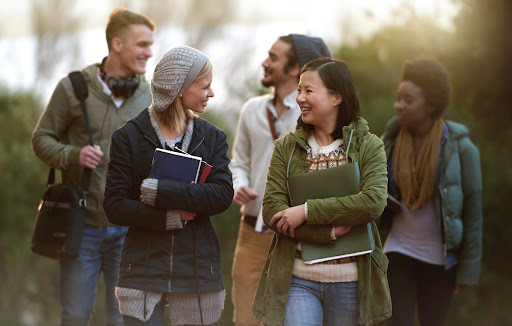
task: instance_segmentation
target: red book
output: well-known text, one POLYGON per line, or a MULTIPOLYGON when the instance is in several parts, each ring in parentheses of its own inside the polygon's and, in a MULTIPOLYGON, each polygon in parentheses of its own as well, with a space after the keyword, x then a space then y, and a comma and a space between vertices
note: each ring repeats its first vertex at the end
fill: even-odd
POLYGON ((199 183, 204 183, 206 180, 212 168, 212 166, 204 161, 202 161, 201 164, 199 173, 200 177, 199 179, 199 183))

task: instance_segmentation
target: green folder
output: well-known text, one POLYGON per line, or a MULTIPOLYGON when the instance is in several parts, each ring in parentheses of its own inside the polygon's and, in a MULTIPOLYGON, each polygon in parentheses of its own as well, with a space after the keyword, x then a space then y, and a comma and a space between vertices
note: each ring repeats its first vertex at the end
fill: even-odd
MULTIPOLYGON (((342 197, 359 193, 360 189, 360 177, 358 163, 354 162, 340 166, 292 176, 288 176, 288 185, 292 206, 303 204, 308 199, 321 199, 333 197, 342 197)), ((303 261, 307 264, 317 263, 323 261, 365 254, 371 252, 374 248, 374 242, 370 224, 354 226, 346 235, 338 237, 334 243, 318 243, 301 241, 302 253, 303 261)))

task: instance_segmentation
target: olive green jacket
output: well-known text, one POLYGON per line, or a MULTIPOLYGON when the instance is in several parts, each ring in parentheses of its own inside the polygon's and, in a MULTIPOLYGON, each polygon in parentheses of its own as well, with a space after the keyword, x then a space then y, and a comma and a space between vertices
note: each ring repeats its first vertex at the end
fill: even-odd
MULTIPOLYGON (((387 187, 386 157, 382 140, 370 133, 366 121, 361 118, 343 129, 343 139, 350 139, 350 133, 354 130, 350 145, 348 161, 358 162, 361 176, 361 194, 337 198, 319 199, 311 199, 307 201, 307 222, 295 229, 295 238, 275 233, 259 283, 253 307, 254 314, 267 326, 282 325, 284 319, 297 242, 303 240, 328 243, 333 224, 349 226, 371 223, 376 248, 372 253, 358 257, 358 284, 360 320, 360 325, 372 325, 382 322, 391 316, 391 301, 387 279, 388 258, 383 254, 379 233, 374 222, 381 214, 386 205, 387 187)), ((309 164, 306 160, 306 141, 309 134, 302 128, 277 140, 269 168, 263 203, 263 218, 267 225, 274 214, 289 207, 289 196, 287 188, 287 167, 289 163, 289 176, 308 172, 309 164)), ((271 228, 276 231, 275 224, 271 228)))
MULTIPOLYGON (((36 156, 43 162, 51 167, 61 170, 63 182, 80 187, 83 169, 79 164, 80 149, 89 144, 88 135, 80 102, 75 95, 70 79, 66 76, 60 80, 55 89, 47 106, 42 114, 32 135, 32 148, 36 156)), ((98 166, 92 171, 89 192, 87 196, 86 224, 100 227, 101 226, 111 225, 107 219, 103 209, 103 202, 106 174, 108 166, 111 138, 112 133, 128 121, 136 116, 151 103, 151 95, 148 83, 143 75, 137 75, 139 83, 134 95, 124 101, 120 108, 116 107, 111 97, 104 92, 102 83, 98 80, 96 72, 98 64, 93 64, 85 67, 82 71, 88 87, 88 96, 86 100, 87 112, 94 144, 100 146, 103 153, 103 156, 98 166)))

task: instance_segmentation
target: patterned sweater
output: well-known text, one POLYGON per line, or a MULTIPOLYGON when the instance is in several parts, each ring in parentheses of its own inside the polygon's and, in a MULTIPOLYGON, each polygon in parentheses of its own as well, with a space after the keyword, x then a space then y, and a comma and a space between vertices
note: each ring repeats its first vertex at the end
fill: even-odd
MULTIPOLYGON (((295 260, 293 270, 293 275, 300 278, 320 282, 349 282, 358 280, 357 258, 353 257, 322 262, 314 264, 305 264, 301 258, 301 254, 297 254, 295 260)), ((320 147, 312 135, 307 140, 306 149, 307 151, 306 160, 310 162, 310 166, 308 172, 311 172, 339 166, 347 163, 344 150, 343 139, 338 139, 326 146, 320 147)), ((298 252, 301 249, 299 241, 297 248, 298 252)))

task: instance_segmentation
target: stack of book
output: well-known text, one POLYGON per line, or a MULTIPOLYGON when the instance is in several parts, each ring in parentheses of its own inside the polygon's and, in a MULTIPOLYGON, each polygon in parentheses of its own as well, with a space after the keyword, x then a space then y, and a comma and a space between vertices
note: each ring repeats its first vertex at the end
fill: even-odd
POLYGON ((149 177, 157 179, 165 179, 190 183, 204 183, 206 180, 212 168, 212 166, 206 162, 200 157, 191 155, 184 152, 180 152, 157 148, 155 151, 149 177))

